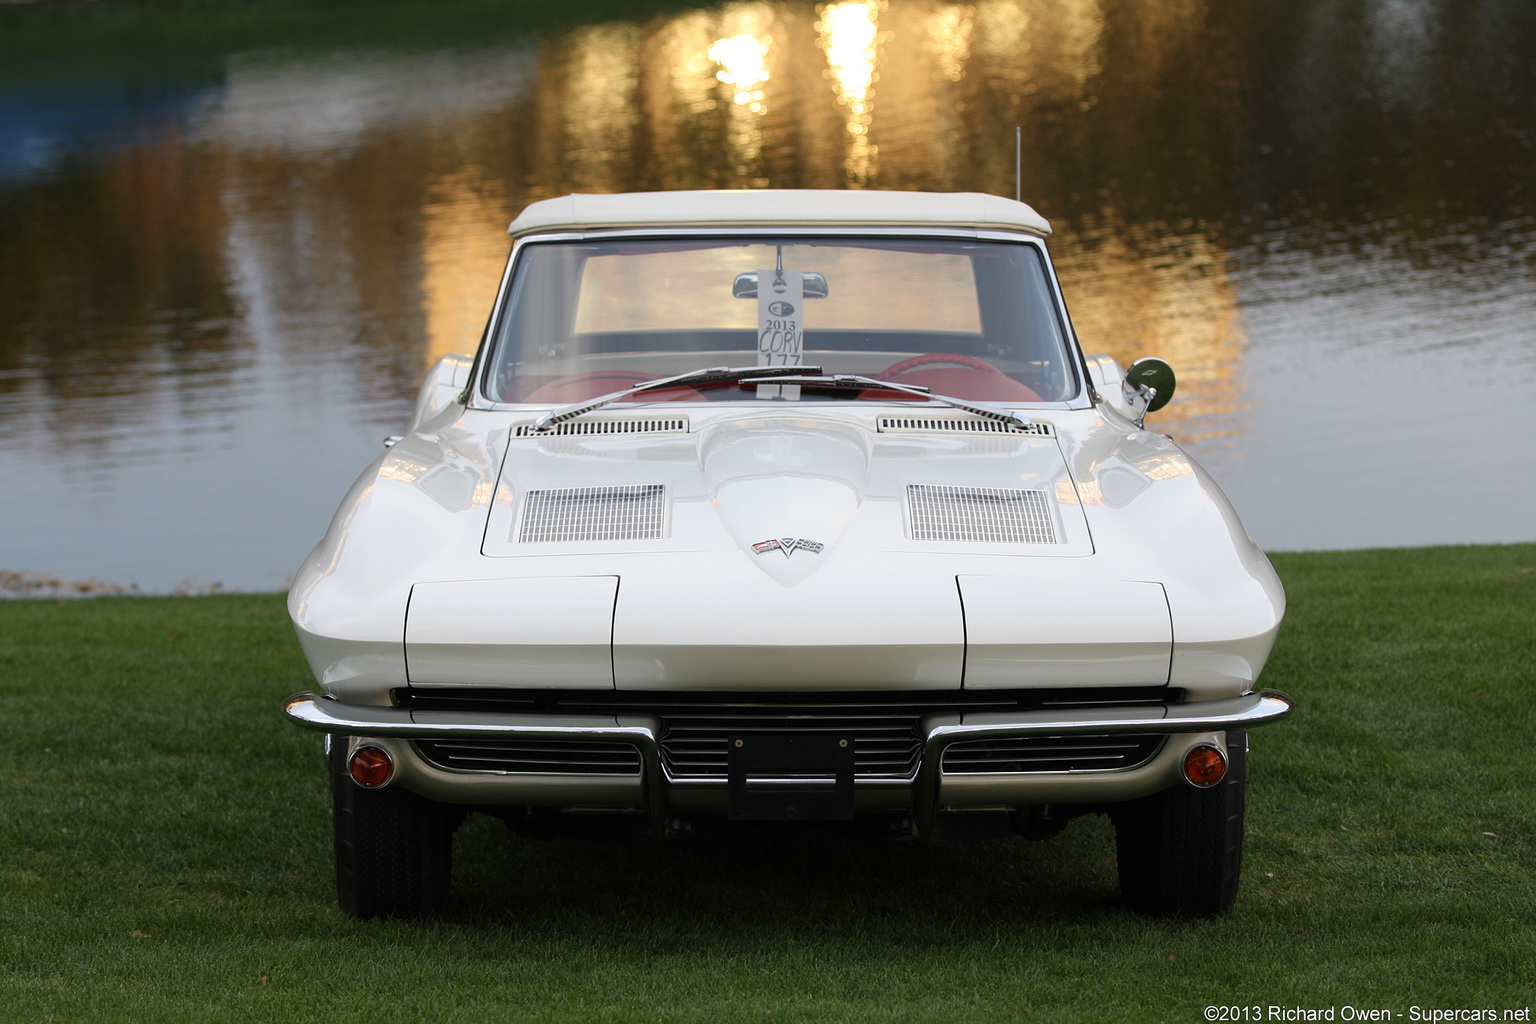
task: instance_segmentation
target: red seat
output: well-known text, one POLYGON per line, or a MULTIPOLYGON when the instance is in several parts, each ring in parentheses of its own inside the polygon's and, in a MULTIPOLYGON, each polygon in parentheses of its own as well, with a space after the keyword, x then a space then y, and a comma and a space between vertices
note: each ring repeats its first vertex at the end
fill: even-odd
MULTIPOLYGON (((1012 402, 1041 402, 1039 395, 1029 387, 1011 378, 995 367, 978 358, 954 353, 929 353, 902 360, 879 374, 878 379, 909 386, 925 387, 934 392, 952 397, 983 401, 1012 402)), ((877 398, 888 401, 893 392, 881 392, 872 390, 861 393, 860 398, 877 398)))

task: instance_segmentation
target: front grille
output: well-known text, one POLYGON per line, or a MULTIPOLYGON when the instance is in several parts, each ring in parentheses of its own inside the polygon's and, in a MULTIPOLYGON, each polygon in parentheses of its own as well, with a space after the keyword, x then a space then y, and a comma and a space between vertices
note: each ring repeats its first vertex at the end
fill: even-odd
POLYGON ((525 774, 640 775, 641 757, 637 747, 627 743, 579 740, 541 740, 531 741, 509 740, 432 740, 416 742, 417 749, 428 761, 440 767, 455 770, 525 774))
POLYGON ((664 533, 665 487, 659 484, 537 490, 528 491, 524 505, 519 541, 523 543, 660 539, 664 533))
POLYGON ((1132 768, 1149 761, 1165 737, 1154 735, 1096 736, 1046 736, 1009 739, 969 740, 952 743, 944 750, 941 770, 948 775, 1075 772, 1132 768))
POLYGON ((913 534, 915 540, 1048 544, 1057 542, 1047 493, 1039 490, 914 484, 907 487, 913 534))
MULTIPOLYGON (((662 763, 672 779, 723 781, 727 776, 728 747, 731 736, 762 733, 848 736, 854 741, 855 775, 858 779, 909 779, 915 776, 921 755, 919 720, 938 709, 931 694, 915 694, 908 698, 890 694, 761 694, 685 693, 619 694, 554 698, 559 710, 573 714, 614 713, 622 703, 658 716, 663 724, 660 740, 662 763)), ((980 704, 966 703, 967 710, 1006 709, 1007 701, 980 704)))
POLYGON ((917 725, 923 710, 897 705, 854 702, 821 702, 804 705, 746 702, 728 704, 712 703, 674 705, 666 710, 661 745, 663 763, 671 777, 681 779, 725 779, 727 772, 728 742, 732 735, 762 733, 849 736, 854 742, 856 779, 910 779, 915 775, 922 752, 917 725))
MULTIPOLYGON (((767 693, 588 691, 510 691, 485 688, 451 688, 397 692, 397 703, 411 709, 570 715, 649 714, 661 719, 661 756, 668 775, 677 780, 723 782, 727 776, 728 742, 733 735, 761 733, 816 733, 853 738, 857 780, 909 780, 915 777, 921 757, 921 719, 934 714, 1008 713, 1049 708, 1151 705, 1178 699, 1178 692, 1158 687, 1063 690, 830 693, 767 693)), ((963 773, 1027 771, 1038 772, 1124 767, 1143 761, 1153 753, 1122 752, 1120 764, 1090 760, 1098 748, 1130 747, 1154 737, 1131 736, 1009 741, 962 741, 947 748, 944 770, 963 773), (1030 757, 1046 758, 1032 765, 1030 757)), ((433 741, 445 747, 463 748, 473 757, 504 757, 503 763, 537 763, 531 753, 489 754, 484 748, 509 746, 502 742, 433 741)), ((592 753, 589 747, 619 747, 634 752, 628 744, 571 743, 533 745, 551 747, 570 764, 592 753)), ((446 766, 489 771, 573 771, 569 768, 475 767, 463 760, 446 766)))

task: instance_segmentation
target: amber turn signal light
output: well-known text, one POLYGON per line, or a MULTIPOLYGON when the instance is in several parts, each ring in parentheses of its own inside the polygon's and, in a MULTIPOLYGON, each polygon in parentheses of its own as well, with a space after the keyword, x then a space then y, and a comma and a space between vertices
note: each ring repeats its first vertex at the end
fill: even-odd
POLYGON ((1219 749, 1210 745, 1200 744, 1187 751, 1183 759, 1183 771, 1185 779, 1193 786, 1200 788, 1208 788, 1217 784, 1224 777, 1227 766, 1226 758, 1219 749))
POLYGON ((369 745, 360 745, 351 754, 348 761, 349 773, 356 784, 364 788, 378 788, 387 784, 393 776, 393 762, 389 753, 380 747, 369 745))

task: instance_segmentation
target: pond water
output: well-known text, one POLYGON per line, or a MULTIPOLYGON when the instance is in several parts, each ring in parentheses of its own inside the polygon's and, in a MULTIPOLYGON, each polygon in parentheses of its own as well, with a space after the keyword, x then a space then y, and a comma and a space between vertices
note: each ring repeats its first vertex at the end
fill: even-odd
POLYGON ((1084 345, 1123 360, 1159 353, 1179 371, 1179 397, 1150 421, 1179 440, 1221 480, 1256 540, 1271 550, 1536 540, 1536 8, 1526 0, 977 0, 849 0, 837 3, 739 2, 521 32, 515 25, 417 44, 350 39, 224 50, 183 68, 66 71, 38 62, 0 81, 0 589, 46 591, 53 579, 161 591, 283 588, 356 474, 402 424, 423 371, 442 353, 474 348, 506 251, 505 225, 526 202, 569 192, 710 187, 910 188, 1014 193, 1014 125, 1023 127, 1022 194, 1055 225, 1052 249, 1084 345))

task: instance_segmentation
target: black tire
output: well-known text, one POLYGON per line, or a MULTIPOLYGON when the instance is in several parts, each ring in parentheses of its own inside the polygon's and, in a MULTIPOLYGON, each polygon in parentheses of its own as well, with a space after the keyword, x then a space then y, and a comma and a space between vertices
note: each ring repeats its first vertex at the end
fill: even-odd
POLYGON ((1222 781, 1210 789, 1195 789, 1184 784, 1119 806, 1111 813, 1116 830, 1119 876, 1123 898, 1130 908, 1142 914, 1208 916, 1225 913, 1235 902, 1240 876, 1243 836, 1247 742, 1244 731, 1227 732, 1229 767, 1222 781))
POLYGON ((333 802, 335 866, 339 904, 344 913, 357 918, 431 916, 446 908, 451 884, 452 833, 459 817, 452 809, 395 786, 371 791, 354 784, 346 770, 347 738, 336 735, 331 744, 329 761, 333 802))

